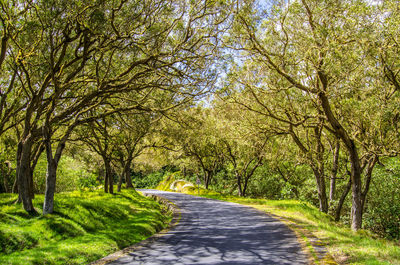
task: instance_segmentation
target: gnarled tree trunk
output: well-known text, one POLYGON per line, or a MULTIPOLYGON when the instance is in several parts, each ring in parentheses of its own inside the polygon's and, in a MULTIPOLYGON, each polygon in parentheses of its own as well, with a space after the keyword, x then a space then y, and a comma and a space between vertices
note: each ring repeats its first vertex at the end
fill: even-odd
POLYGON ((132 185, 131 172, 131 167, 129 167, 131 166, 127 167, 124 173, 126 184, 126 188, 134 188, 133 183, 132 185))
POLYGON ((341 211, 345 200, 351 188, 351 177, 350 177, 345 189, 340 198, 337 206, 335 212, 335 221, 339 222, 341 215, 341 211))
POLYGON ((133 152, 130 152, 126 160, 121 159, 121 164, 123 167, 123 169, 119 179, 118 188, 118 193, 121 189, 123 180, 124 178, 126 183, 126 188, 133 188, 133 186, 130 174, 132 161, 133 159, 133 152))
POLYGON ((330 202, 334 200, 335 200, 336 184, 336 179, 339 166, 339 160, 340 144, 339 140, 336 140, 336 143, 333 156, 332 167, 330 179, 330 189, 329 198, 330 202))
MULTIPOLYGON (((351 139, 347 132, 344 128, 339 122, 336 118, 331 108, 328 98, 325 93, 321 91, 318 95, 319 98, 326 117, 333 129, 335 134, 338 138, 342 140, 349 154, 349 158, 351 166, 350 174, 351 178, 352 201, 351 216, 351 226, 352 230, 357 230, 362 228, 362 213, 363 209, 362 207, 361 184, 362 168, 361 170, 360 159, 358 153, 358 151, 353 139, 351 139)), ((324 88, 327 86, 327 81, 322 78, 324 88)), ((323 76, 323 72, 319 74, 323 76)))
POLYGON ((241 178, 242 178, 240 174, 237 172, 235 173, 236 175, 237 182, 238 196, 242 197, 243 195, 242 182, 241 178))
POLYGON ((327 213, 328 211, 328 200, 326 194, 326 186, 324 177, 323 172, 323 168, 322 170, 320 169, 313 168, 314 176, 316 180, 317 185, 317 189, 319 202, 319 210, 322 212, 327 213))
MULTIPOLYGON (((49 213, 53 213, 54 209, 54 197, 56 186, 56 178, 57 164, 53 158, 47 159, 46 187, 45 196, 45 198, 43 208, 43 215, 45 215, 49 213)), ((50 156, 52 155, 50 152, 50 156)))
POLYGON ((104 164, 105 168, 105 190, 106 194, 108 191, 109 193, 113 194, 113 180, 111 164, 110 160, 107 158, 103 157, 104 164), (108 185, 108 190, 107 188, 108 185))
POLYGON ((30 164, 31 154, 33 143, 32 137, 28 135, 19 142, 17 154, 17 177, 18 187, 19 199, 23 204, 25 211, 32 214, 36 213, 32 202, 30 182, 31 175, 30 170, 31 169, 30 164))

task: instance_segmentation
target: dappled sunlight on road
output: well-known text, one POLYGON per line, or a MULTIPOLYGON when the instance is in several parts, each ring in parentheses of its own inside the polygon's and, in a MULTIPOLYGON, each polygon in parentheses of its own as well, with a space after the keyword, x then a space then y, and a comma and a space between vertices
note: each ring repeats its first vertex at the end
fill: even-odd
POLYGON ((166 235, 144 246, 111 264, 242 264, 307 264, 307 257, 302 251, 294 233, 283 224, 269 216, 251 208, 237 204, 206 199, 183 194, 157 191, 147 191, 167 198, 172 201, 181 209, 182 217, 180 223, 166 235))

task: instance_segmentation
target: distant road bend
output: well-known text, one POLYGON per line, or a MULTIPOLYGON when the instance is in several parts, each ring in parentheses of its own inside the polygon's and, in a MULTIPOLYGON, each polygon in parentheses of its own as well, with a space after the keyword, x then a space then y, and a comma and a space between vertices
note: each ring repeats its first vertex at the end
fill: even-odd
POLYGON ((307 256, 302 250, 294 233, 282 223, 275 219, 252 208, 232 203, 213 200, 178 193, 150 190, 142 190, 142 192, 164 197, 173 202, 180 208, 182 215, 180 222, 166 235, 159 238, 155 241, 143 246, 111 263, 116 265, 129 264, 228 264, 246 265, 263 264, 307 264, 307 256))

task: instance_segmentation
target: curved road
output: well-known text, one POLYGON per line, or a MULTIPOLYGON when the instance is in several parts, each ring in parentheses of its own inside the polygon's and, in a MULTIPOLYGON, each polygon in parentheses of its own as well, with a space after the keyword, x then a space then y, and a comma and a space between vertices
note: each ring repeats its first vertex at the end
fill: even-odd
POLYGON ((260 264, 307 264, 307 256, 302 250, 293 232, 282 223, 271 217, 255 209, 237 204, 208 199, 184 194, 154 190, 142 190, 143 192, 160 196, 172 201, 180 208, 182 216, 180 222, 165 235, 150 243, 143 246, 111 263, 120 265, 125 264, 225 264, 249 265, 260 264))

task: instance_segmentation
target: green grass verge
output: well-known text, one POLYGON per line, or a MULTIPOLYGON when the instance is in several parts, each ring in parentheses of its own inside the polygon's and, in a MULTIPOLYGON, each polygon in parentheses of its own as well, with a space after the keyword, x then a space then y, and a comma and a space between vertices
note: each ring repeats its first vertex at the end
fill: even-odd
MULTIPOLYGON (((57 194, 55 200, 54 214, 42 215, 34 217, 30 216, 18 205, 12 204, 16 197, 12 194, 0 194, 0 264, 85 264, 103 257, 109 254, 145 239, 165 227, 171 217, 163 215, 163 206, 151 199, 141 196, 134 190, 125 190, 114 195, 106 194, 102 191, 80 192, 72 192, 57 194)), ((34 201, 35 207, 40 210, 43 203, 43 195, 37 195, 34 201)))
MULTIPOLYGON (((391 264, 400 264, 400 243, 379 238, 370 232, 363 230, 355 232, 344 226, 333 221, 331 217, 321 212, 315 207, 308 203, 294 200, 272 200, 245 198, 233 196, 228 196, 209 190, 188 187, 181 189, 175 189, 175 191, 182 192, 193 195, 214 199, 238 203, 256 208, 266 212, 283 218, 288 221, 288 225, 298 233, 299 237, 304 238, 306 242, 310 234, 319 238, 326 247, 337 263, 342 264, 368 264, 372 265, 391 264)), ((167 190, 174 181, 174 177, 168 177, 156 188, 167 190)), ((325 264, 330 264, 329 260, 316 261, 316 263, 325 264)))

